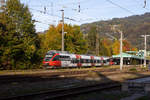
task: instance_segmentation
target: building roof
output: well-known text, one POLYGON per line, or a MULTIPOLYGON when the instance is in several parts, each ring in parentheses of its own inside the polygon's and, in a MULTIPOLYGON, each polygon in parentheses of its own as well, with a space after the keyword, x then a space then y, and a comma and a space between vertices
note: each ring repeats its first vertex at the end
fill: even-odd
MULTIPOLYGON (((144 59, 144 57, 140 57, 138 56, 125 53, 122 53, 123 58, 124 57, 130 58, 143 59, 144 59)), ((119 58, 120 56, 120 54, 116 55, 112 55, 112 58, 119 58)))

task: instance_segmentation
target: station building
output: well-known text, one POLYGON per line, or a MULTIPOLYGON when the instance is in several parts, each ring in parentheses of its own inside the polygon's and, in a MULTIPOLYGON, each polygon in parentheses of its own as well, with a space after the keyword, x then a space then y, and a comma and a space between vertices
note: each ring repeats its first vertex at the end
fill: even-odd
MULTIPOLYGON (((126 65, 132 65, 143 64, 144 62, 144 56, 131 55, 131 54, 126 53, 122 53, 123 60, 123 64, 126 65)), ((113 62, 117 65, 121 64, 120 63, 120 54, 116 55, 112 55, 113 62)), ((148 64, 148 59, 147 62, 148 64)))

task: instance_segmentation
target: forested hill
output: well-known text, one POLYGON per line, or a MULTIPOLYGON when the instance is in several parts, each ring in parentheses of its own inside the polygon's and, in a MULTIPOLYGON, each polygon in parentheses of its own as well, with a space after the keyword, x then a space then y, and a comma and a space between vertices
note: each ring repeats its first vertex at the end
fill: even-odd
MULTIPOLYGON (((112 32, 111 28, 110 26, 114 25, 121 24, 124 35, 124 38, 127 40, 133 45, 140 49, 143 48, 144 43, 143 41, 144 39, 140 37, 140 35, 145 34, 150 34, 150 13, 146 13, 142 15, 136 15, 123 18, 115 18, 111 20, 104 21, 100 21, 86 24, 81 25, 81 29, 83 33, 87 33, 94 27, 96 27, 96 29, 100 35, 100 37, 108 37, 108 33, 118 38, 121 36, 117 33, 112 32)), ((147 41, 148 45, 149 48, 150 46, 150 36, 147 41)))

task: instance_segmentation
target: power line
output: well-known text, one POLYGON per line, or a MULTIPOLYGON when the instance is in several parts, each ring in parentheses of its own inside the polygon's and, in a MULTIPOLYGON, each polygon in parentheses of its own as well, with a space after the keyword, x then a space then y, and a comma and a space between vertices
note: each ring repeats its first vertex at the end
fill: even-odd
POLYGON ((128 9, 121 6, 115 3, 110 0, 105 0, 108 2, 124 10, 132 14, 135 14, 133 12, 128 9))
POLYGON ((50 24, 42 22, 37 20, 32 20, 36 23, 39 23, 47 25, 51 25, 50 24))
MULTIPOLYGON (((140 5, 143 9, 145 9, 149 11, 150 9, 147 8, 148 4, 147 6, 147 1, 146 4, 146 6, 144 7, 143 7, 140 5)), ((138 3, 140 2, 138 0, 134 0, 138 3)), ((142 5, 143 5, 143 4, 142 3, 142 5)))
MULTIPOLYGON (((39 10, 31 8, 28 9, 34 10, 43 14, 47 14, 47 15, 56 17, 61 18, 63 17, 56 15, 52 15, 44 11, 39 10)), ((69 20, 77 22, 79 22, 75 20, 75 19, 67 17, 65 17, 63 18, 69 20)))

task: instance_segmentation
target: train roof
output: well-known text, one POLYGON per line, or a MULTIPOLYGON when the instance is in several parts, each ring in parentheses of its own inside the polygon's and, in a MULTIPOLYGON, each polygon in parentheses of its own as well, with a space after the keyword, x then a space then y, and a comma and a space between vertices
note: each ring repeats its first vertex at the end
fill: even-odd
POLYGON ((70 53, 67 51, 59 51, 55 50, 51 50, 46 53, 48 54, 53 54, 51 55, 58 53, 62 55, 67 55, 65 56, 72 55, 70 56, 76 55, 85 56, 83 57, 92 56, 96 58, 102 57, 104 57, 102 58, 107 59, 111 57, 102 56, 98 56, 87 54, 78 54, 70 53))
POLYGON ((47 54, 51 54, 58 53, 71 54, 67 51, 61 51, 51 50, 47 52, 47 54))

